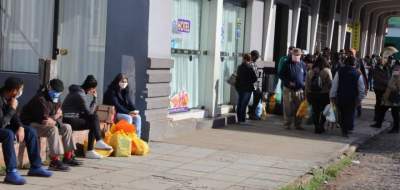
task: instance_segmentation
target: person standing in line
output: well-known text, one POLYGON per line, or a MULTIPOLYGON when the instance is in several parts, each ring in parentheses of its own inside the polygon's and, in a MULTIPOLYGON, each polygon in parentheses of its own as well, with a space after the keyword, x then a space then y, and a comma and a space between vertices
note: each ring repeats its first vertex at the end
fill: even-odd
POLYGON ((251 55, 249 54, 244 54, 243 57, 242 64, 238 67, 237 72, 237 77, 235 86, 239 96, 237 112, 238 123, 242 123, 246 121, 246 109, 251 97, 251 95, 254 90, 254 84, 257 80, 257 78, 256 74, 251 66, 251 55))
MULTIPOLYGON (((373 80, 373 84, 375 96, 375 101, 374 118, 375 124, 371 125, 371 127, 377 128, 381 128, 381 125, 383 121, 383 119, 379 118, 379 116, 382 112, 382 102, 383 94, 385 93, 391 74, 391 70, 388 65, 388 63, 383 61, 380 57, 376 57, 375 59, 377 60, 377 64, 371 72, 372 74, 373 80)), ((392 111, 392 115, 393 117, 393 113, 392 111)))
POLYGON ((258 51, 256 50, 254 50, 250 52, 251 58, 251 65, 253 69, 256 74, 257 78, 257 80, 254 84, 253 99, 253 104, 249 106, 249 118, 253 120, 260 120, 261 118, 256 115, 256 110, 259 104, 262 99, 263 92, 262 91, 262 70, 259 70, 257 64, 258 63, 256 63, 260 56, 258 51))
POLYGON ((330 96, 331 100, 336 106, 339 113, 339 123, 341 127, 342 131, 342 135, 345 137, 349 137, 348 134, 353 131, 354 127, 355 110, 365 96, 365 87, 364 80, 361 73, 356 69, 356 59, 350 55, 345 61, 345 66, 340 68, 338 72, 335 76, 332 83, 332 87, 330 91, 330 96))
POLYGON ((305 87, 308 100, 312 106, 313 118, 315 129, 315 133, 320 134, 325 132, 324 124, 326 120, 322 113, 325 107, 330 103, 329 92, 331 88, 332 84, 332 76, 328 61, 327 59, 321 56, 321 57, 317 59, 312 68, 308 73, 306 79, 306 83, 305 87))
POLYGON ((292 52, 291 58, 284 63, 280 73, 278 73, 282 81, 283 85, 283 99, 284 115, 285 125, 286 129, 290 129, 293 122, 296 129, 303 130, 301 125, 302 119, 297 117, 296 118, 296 113, 301 103, 304 99, 304 94, 305 82, 307 70, 306 64, 301 60, 302 51, 296 47, 292 52))

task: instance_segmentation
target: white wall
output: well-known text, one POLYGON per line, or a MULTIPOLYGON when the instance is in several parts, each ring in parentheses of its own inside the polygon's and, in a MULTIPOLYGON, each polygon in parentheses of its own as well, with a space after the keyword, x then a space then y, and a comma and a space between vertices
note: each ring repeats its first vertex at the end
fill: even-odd
POLYGON ((246 34, 245 43, 245 52, 249 52, 253 50, 257 50, 260 52, 262 51, 263 29, 264 7, 264 2, 259 0, 250 0, 247 8, 246 9, 246 25, 245 36, 246 34))
MULTIPOLYGON (((149 18, 148 49, 148 57, 159 58, 171 58, 171 50, 170 43, 172 35, 171 22, 172 24, 172 0, 149 0, 149 18)), ((136 27, 141 27, 140 25, 136 27)))

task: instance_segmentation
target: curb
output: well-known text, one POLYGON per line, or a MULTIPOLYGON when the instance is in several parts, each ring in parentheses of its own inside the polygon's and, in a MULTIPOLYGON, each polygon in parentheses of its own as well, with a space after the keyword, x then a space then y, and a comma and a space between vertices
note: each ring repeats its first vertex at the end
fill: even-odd
POLYGON ((360 138, 348 144, 337 152, 331 157, 334 157, 330 159, 326 162, 321 164, 320 166, 316 166, 305 174, 299 177, 295 180, 293 182, 289 183, 282 187, 291 186, 299 186, 307 184, 311 181, 314 176, 313 174, 313 170, 318 168, 321 169, 325 169, 329 167, 332 164, 344 157, 352 154, 356 152, 360 146, 364 144, 371 139, 385 132, 389 129, 390 129, 390 125, 384 125, 383 127, 375 131, 371 134, 367 136, 363 137, 360 138))

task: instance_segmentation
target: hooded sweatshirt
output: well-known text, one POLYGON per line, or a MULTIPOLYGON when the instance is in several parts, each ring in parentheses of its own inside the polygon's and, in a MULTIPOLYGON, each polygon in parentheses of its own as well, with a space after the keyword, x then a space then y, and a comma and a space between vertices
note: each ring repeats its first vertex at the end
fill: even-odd
POLYGON ((69 93, 66 97, 62 106, 63 114, 64 112, 64 117, 68 118, 69 117, 79 117, 83 115, 90 115, 94 113, 96 108, 96 97, 92 97, 88 96, 82 88, 78 85, 71 85, 69 88, 69 93))

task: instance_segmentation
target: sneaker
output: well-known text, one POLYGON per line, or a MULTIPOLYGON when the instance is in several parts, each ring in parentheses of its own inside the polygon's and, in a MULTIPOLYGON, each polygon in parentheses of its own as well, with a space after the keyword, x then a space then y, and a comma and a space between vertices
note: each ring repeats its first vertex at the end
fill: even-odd
POLYGON ((102 140, 98 140, 100 141, 97 141, 95 145, 95 149, 106 150, 112 150, 113 148, 107 144, 102 140))
POLYGON ((52 176, 53 173, 51 171, 47 170, 42 167, 38 168, 30 168, 29 172, 28 170, 28 175, 31 176, 44 177, 48 177, 52 176))
POLYGON ((59 171, 66 172, 70 171, 70 170, 69 166, 65 165, 64 163, 59 160, 52 160, 49 165, 49 170, 55 171, 59 171))
POLYGON ((89 159, 101 159, 104 157, 96 152, 97 151, 92 150, 91 151, 87 151, 85 157, 89 159))
POLYGON ((78 160, 74 158, 70 159, 65 159, 64 157, 63 162, 63 163, 69 166, 72 166, 73 167, 82 165, 82 161, 78 160))
POLYGON ((9 172, 6 173, 6 176, 4 180, 5 183, 16 185, 23 185, 27 182, 26 181, 19 173, 15 168, 13 171, 9 172))

